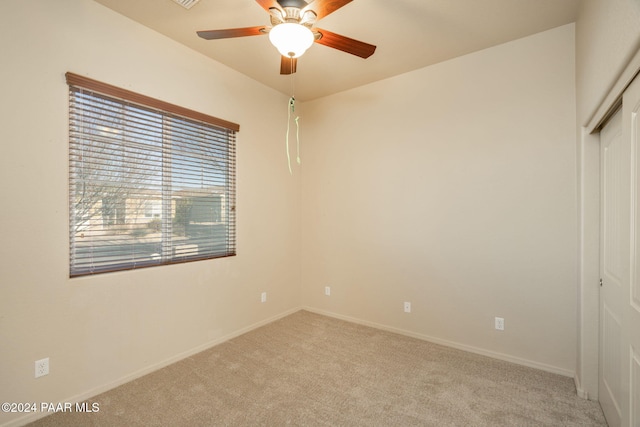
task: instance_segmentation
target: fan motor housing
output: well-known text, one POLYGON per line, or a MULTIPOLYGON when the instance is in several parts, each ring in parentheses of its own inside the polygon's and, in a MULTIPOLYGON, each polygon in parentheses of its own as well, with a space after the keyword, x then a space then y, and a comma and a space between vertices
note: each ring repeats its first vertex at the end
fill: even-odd
POLYGON ((284 18, 285 22, 296 22, 296 23, 300 21, 300 9, 296 7, 284 7, 284 11, 286 15, 284 18))
POLYGON ((307 6, 308 4, 303 0, 277 0, 278 4, 283 8, 296 8, 301 9, 307 6))

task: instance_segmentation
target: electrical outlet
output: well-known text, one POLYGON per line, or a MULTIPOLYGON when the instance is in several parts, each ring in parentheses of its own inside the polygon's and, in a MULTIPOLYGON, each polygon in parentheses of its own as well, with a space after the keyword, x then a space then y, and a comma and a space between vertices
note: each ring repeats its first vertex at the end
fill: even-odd
POLYGON ((331 294, 331 288, 328 286, 326 286, 325 289, 325 294, 326 296, 330 296, 331 294))
POLYGON ((261 297, 261 302, 264 303, 267 301, 267 294, 266 292, 262 292, 261 297))
POLYGON ((410 313, 411 311, 411 303, 409 302, 404 302, 404 312, 406 313, 410 313))
POLYGON ((40 360, 35 361, 35 378, 38 378, 49 374, 49 358, 45 358, 40 360))
POLYGON ((495 329, 498 330, 504 330, 504 318, 499 317, 495 317, 495 329))

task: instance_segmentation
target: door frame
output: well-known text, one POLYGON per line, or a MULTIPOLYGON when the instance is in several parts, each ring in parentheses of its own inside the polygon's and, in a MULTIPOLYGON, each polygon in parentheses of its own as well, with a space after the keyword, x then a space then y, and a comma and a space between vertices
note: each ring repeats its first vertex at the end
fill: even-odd
POLYGON ((577 353, 576 374, 574 379, 578 395, 584 399, 598 400, 599 333, 600 271, 599 263, 600 256, 600 130, 621 104, 623 93, 636 76, 640 74, 640 50, 639 48, 618 77, 608 93, 587 123, 581 126, 577 150, 577 160, 578 240, 578 307, 577 353))

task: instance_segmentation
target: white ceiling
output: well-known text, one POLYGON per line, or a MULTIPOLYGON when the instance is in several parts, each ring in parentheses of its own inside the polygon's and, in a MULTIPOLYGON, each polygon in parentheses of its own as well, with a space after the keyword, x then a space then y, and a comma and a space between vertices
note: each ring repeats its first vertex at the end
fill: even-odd
MULTIPOLYGON (((376 52, 366 60, 316 43, 299 59, 295 81, 295 95, 298 100, 310 100, 410 71, 569 23, 574 22, 580 0, 355 0, 318 22, 317 27, 378 46, 376 52)), ((291 93, 292 77, 279 75, 280 55, 265 36, 259 36, 207 41, 198 37, 195 31, 269 25, 269 14, 254 0, 201 0, 188 10, 171 0, 94 0, 128 17, 287 95, 291 93)))

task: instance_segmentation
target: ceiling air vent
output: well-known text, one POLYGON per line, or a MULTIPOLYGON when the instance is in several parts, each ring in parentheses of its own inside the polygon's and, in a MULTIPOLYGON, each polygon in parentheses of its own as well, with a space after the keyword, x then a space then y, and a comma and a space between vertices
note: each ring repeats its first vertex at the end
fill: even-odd
POLYGON ((180 5, 186 9, 189 9, 201 0, 172 0, 176 3, 180 5))

